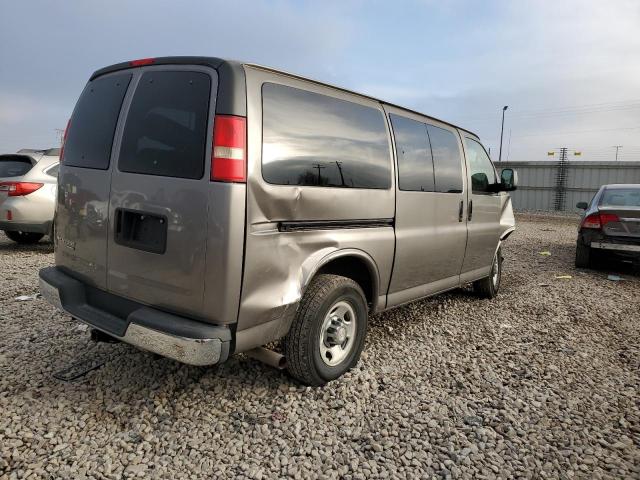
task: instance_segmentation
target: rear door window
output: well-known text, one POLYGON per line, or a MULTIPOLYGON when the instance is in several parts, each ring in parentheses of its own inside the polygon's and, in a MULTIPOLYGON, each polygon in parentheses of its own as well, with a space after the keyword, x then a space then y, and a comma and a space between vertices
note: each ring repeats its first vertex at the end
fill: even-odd
POLYGON ((435 188, 437 192, 448 193, 462 193, 463 186, 462 173, 462 165, 459 145, 455 134, 448 130, 431 125, 427 125, 433 157, 435 176, 435 188))
POLYGON ((391 161, 386 124, 382 112, 377 109, 313 92, 277 84, 265 83, 263 87, 263 130, 262 173, 265 180, 271 184, 353 188, 388 189, 391 184, 391 161))
POLYGON ((24 157, 11 155, 7 155, 5 156, 0 156, 0 178, 7 177, 15 177, 24 175, 29 172, 32 167, 32 163, 24 157))
POLYGON ((121 106, 131 78, 132 74, 119 74, 98 78, 88 83, 78 101, 71 119, 64 147, 63 165, 96 169, 108 169, 115 130, 121 106))
POLYGON ((196 179, 202 178, 204 172, 211 79, 209 75, 200 72, 180 71, 151 71, 143 74, 133 97, 126 121, 118 165, 120 171, 134 173, 196 179))
POLYGON ((391 114, 390 117, 393 129, 398 160, 398 173, 399 189, 405 191, 417 191, 434 192, 434 171, 431 151, 426 124, 397 115, 391 114))

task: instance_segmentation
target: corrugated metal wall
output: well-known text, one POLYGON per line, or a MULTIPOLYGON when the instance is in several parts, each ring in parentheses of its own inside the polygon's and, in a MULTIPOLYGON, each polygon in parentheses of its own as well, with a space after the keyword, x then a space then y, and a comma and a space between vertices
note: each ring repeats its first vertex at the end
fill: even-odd
MULTIPOLYGON (((570 161, 567 165, 567 171, 565 211, 576 211, 575 204, 581 201, 590 201, 601 185, 617 183, 631 183, 640 184, 640 162, 606 162, 570 161)), ((512 168, 517 170, 519 186, 517 190, 511 194, 514 208, 521 210, 554 210, 554 201, 556 193, 556 183, 558 168, 558 162, 547 161, 533 162, 515 162, 503 162, 496 164, 499 172, 502 168, 512 168)))

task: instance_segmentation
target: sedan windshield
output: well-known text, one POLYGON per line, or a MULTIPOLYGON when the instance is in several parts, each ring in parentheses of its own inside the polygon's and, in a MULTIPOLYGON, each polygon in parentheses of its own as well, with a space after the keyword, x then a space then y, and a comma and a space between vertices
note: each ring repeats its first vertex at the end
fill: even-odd
POLYGON ((605 190, 600 204, 602 206, 609 206, 613 207, 622 206, 627 206, 640 207, 640 188, 629 188, 627 189, 609 189, 605 190))

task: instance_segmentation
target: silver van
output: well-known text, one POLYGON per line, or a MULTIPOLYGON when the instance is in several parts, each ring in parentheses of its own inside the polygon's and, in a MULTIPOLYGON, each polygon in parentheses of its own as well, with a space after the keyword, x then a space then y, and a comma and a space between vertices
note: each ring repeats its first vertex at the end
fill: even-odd
POLYGON ((446 122, 364 95, 261 66, 205 57, 166 57, 121 63, 94 72, 79 99, 68 126, 61 162, 55 228, 55 267, 40 270, 40 292, 54 305, 108 336, 192 365, 223 363, 233 353, 246 352, 286 366, 291 375, 307 385, 321 385, 340 376, 357 363, 365 340, 368 315, 470 283, 482 297, 492 298, 500 286, 502 262, 500 244, 516 228, 509 192, 516 187, 516 173, 505 168, 500 178, 476 135, 446 122), (282 338, 282 356, 260 348, 282 338))

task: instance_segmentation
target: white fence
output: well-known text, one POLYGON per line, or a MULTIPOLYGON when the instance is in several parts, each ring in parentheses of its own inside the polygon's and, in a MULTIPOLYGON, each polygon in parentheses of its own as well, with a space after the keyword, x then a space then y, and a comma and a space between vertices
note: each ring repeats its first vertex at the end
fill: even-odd
POLYGON ((618 183, 631 183, 640 184, 640 162, 607 162, 569 161, 564 163, 548 161, 528 162, 516 162, 512 161, 497 163, 498 170, 509 167, 518 171, 518 189, 512 195, 514 208, 520 210, 553 210, 576 211, 575 204, 581 201, 589 201, 602 185, 618 183))

